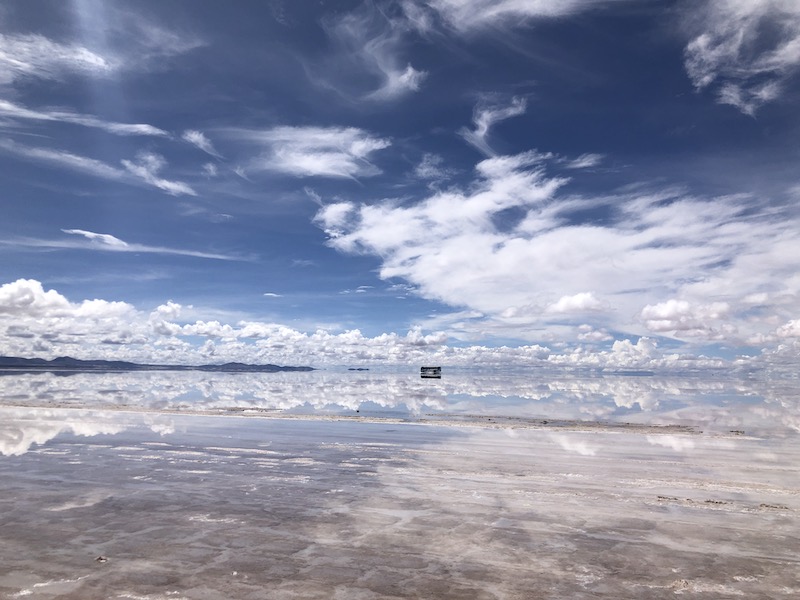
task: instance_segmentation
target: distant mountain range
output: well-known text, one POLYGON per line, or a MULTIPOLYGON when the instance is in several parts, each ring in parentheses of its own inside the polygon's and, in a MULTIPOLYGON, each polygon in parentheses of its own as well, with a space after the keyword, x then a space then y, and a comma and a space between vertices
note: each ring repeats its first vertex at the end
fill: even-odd
POLYGON ((129 371, 187 371, 267 373, 285 371, 312 371, 316 369, 306 366, 282 366, 270 364, 262 365, 257 365, 233 362, 221 364, 212 364, 192 366, 188 365, 175 365, 143 364, 121 361, 91 360, 82 360, 69 357, 61 357, 50 360, 34 358, 32 359, 0 356, 0 370, 94 372, 129 371))

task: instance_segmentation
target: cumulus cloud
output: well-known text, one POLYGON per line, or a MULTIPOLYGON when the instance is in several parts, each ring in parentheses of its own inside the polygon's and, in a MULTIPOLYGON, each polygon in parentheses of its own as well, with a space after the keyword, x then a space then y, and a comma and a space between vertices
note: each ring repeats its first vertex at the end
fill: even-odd
POLYGON ((693 4, 688 27, 695 33, 685 50, 685 66, 688 74, 697 89, 715 88, 719 102, 734 106, 746 114, 753 115, 761 105, 780 97, 785 80, 800 69, 800 4, 794 0, 709 0, 693 4))
POLYGON ((563 191, 567 180, 547 173, 548 155, 532 152, 511 156, 495 156, 477 164, 475 180, 461 189, 434 190, 416 203, 382 200, 362 204, 343 200, 323 206, 316 215, 316 223, 327 232, 330 246, 344 253, 373 255, 381 260, 380 277, 408 282, 421 296, 452 306, 455 312, 448 324, 438 323, 468 340, 470 335, 511 335, 532 341, 575 338, 576 327, 586 321, 580 315, 590 311, 594 329, 642 335, 651 332, 687 340, 725 340, 738 343, 758 332, 774 332, 774 315, 783 313, 800 294, 800 279, 791 276, 800 266, 800 256, 793 250, 798 218, 784 215, 777 221, 768 203, 749 196, 695 197, 676 189, 638 189, 604 197, 568 195, 563 191), (757 296, 768 301, 754 313, 750 301, 757 296), (586 215, 601 210, 605 217, 599 222, 586 215))
POLYGON ((788 322, 777 329, 776 334, 779 338, 800 338, 800 319, 793 319, 788 322))
POLYGON ((368 160, 374 152, 391 146, 388 139, 375 137, 364 130, 351 127, 347 128, 297 127, 284 126, 266 130, 229 130, 229 135, 241 141, 257 145, 265 149, 265 153, 250 163, 247 170, 265 170, 278 172, 299 177, 353 178, 374 176, 382 172, 368 160))
POLYGON ((718 302, 707 304, 693 304, 684 300, 671 299, 655 305, 647 305, 642 309, 641 316, 650 332, 675 333, 680 332, 684 335, 709 337, 709 333, 713 330, 712 324, 726 317, 730 313, 731 307, 727 302, 718 302))
POLYGON ((582 292, 577 294, 569 296, 563 296, 555 303, 547 307, 546 311, 550 313, 570 313, 602 310, 602 303, 590 292, 582 292))
MULTIPOLYGON (((428 363, 452 366, 619 370, 642 369, 673 373, 689 370, 731 368, 725 360, 663 352, 654 339, 618 340, 608 349, 594 350, 582 346, 558 351, 537 344, 516 346, 452 345, 444 331, 425 332, 420 328, 413 328, 404 334, 386 333, 370 337, 357 330, 334 332, 323 329, 301 331, 279 323, 248 320, 229 322, 214 318, 205 320, 201 309, 168 301, 149 311, 138 309, 128 303, 100 299, 72 301, 55 290, 47 290, 39 281, 22 279, 0 286, 0 345, 8 355, 50 358, 66 355, 87 359, 129 360, 140 362, 198 364, 212 361, 221 362, 273 363, 315 366, 357 364, 403 365, 428 363)), ((794 365, 800 350, 799 343, 794 352, 794 365)), ((622 385, 618 382, 611 387, 619 392, 622 385)), ((746 359, 740 359, 744 368, 749 364, 746 359)), ((790 352, 785 349, 781 351, 787 358, 790 352)), ((642 394, 638 391, 634 395, 641 400, 642 394)))
POLYGON ((475 109, 473 115, 473 129, 462 128, 459 133, 466 141, 487 156, 494 156, 495 152, 489 145, 487 140, 490 130, 496 123, 525 113, 527 104, 524 98, 514 97, 507 106, 493 104, 481 103, 475 109))
POLYGON ((85 300, 79 304, 71 303, 63 296, 54 290, 45 291, 41 283, 35 280, 20 280, 0 286, 0 315, 9 316, 22 319, 27 318, 70 317, 78 319, 88 319, 103 318, 113 316, 121 317, 128 316, 133 312, 133 306, 120 302, 109 302, 102 300, 85 300))
POLYGON ((613 340, 615 338, 604 328, 597 329, 591 325, 583 323, 577 328, 578 332, 577 339, 581 341, 590 342, 605 342, 613 340))
POLYGON ((197 194, 188 184, 177 181, 171 181, 157 176, 167 164, 162 156, 151 152, 142 152, 137 155, 136 161, 122 160, 121 162, 128 172, 149 184, 173 196, 182 195, 187 195, 196 196, 197 194))
POLYGON ((111 122, 100 119, 92 115, 88 115, 62 110, 33 110, 11 102, 0 99, 0 115, 18 119, 41 121, 56 121, 75 124, 100 129, 117 135, 136 136, 157 136, 162 137, 169 136, 167 132, 149 124, 123 123, 111 122))
POLYGON ((196 130, 185 130, 182 135, 182 139, 193 145, 201 150, 214 157, 221 158, 221 156, 214 147, 212 143, 203 132, 196 130))

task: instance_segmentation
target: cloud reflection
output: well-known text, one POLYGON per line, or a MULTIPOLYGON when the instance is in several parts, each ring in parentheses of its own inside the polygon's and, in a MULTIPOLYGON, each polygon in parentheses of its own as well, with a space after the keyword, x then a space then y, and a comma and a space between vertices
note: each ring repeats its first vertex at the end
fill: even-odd
POLYGON ((100 435, 114 435, 133 427, 145 425, 155 432, 163 435, 174 430, 169 420, 164 418, 154 418, 150 415, 129 415, 112 412, 105 412, 90 410, 76 410, 62 409, 52 410, 37 408, 16 408, 0 408, 0 456, 19 456, 28 452, 35 446, 42 446, 62 434, 72 434, 76 436, 89 437, 100 435))
MULTIPOLYGON (((49 373, 0 376, 0 394, 5 404, 33 408, 60 409, 231 413, 339 415, 369 417, 418 418, 427 416, 492 417, 624 422, 653 425, 688 424, 707 431, 762 430, 800 431, 800 410, 797 390, 788 384, 754 380, 614 376, 581 378, 544 376, 531 373, 449 373, 441 380, 421 380, 417 374, 368 372, 364 373, 318 371, 309 373, 237 374, 184 372, 168 373, 151 372, 141 373, 76 374, 66 377, 49 373)), ((81 435, 90 424, 99 433, 108 432, 109 423, 102 419, 91 421, 65 421, 47 426, 81 435)), ((49 440, 53 435, 42 432, 39 436, 49 440)))

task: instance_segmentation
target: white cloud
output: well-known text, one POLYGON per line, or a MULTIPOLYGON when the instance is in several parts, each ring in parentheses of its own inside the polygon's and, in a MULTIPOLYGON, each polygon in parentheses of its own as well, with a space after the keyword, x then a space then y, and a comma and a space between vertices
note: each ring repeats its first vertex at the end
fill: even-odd
POLYGON ((439 12, 448 24, 459 31, 468 31, 508 24, 516 26, 538 19, 564 17, 583 10, 591 9, 610 2, 605 0, 433 0, 428 0, 428 4, 439 12))
POLYGON ((363 130, 352 127, 348 128, 294 127, 284 126, 266 130, 231 130, 228 134, 241 141, 250 142, 266 148, 266 153, 250 163, 248 170, 269 170, 300 177, 315 176, 337 178, 350 178, 374 176, 382 172, 368 160, 374 152, 390 146, 390 140, 376 137, 363 130))
POLYGON ((788 322, 777 329, 776 334, 779 338, 800 338, 800 319, 793 319, 788 322))
POLYGON ((168 28, 128 9, 128 6, 117 7, 100 0, 94 0, 93 5, 87 5, 90 28, 105 26, 113 34, 107 36, 107 41, 114 55, 120 56, 125 68, 143 70, 160 69, 172 57, 182 55, 207 44, 195 34, 179 30, 173 25, 178 21, 172 20, 173 28, 168 28), (110 11, 103 23, 96 22, 96 14, 110 11))
MULTIPOLYGON (((430 363, 448 366, 539 367, 544 368, 641 369, 675 372, 688 370, 730 368, 724 360, 661 352, 653 339, 641 338, 637 341, 617 340, 609 350, 592 351, 581 346, 559 352, 537 345, 489 347, 480 345, 450 345, 444 332, 425 333, 417 327, 404 334, 386 333, 369 337, 356 330, 334 333, 321 329, 308 333, 277 323, 241 320, 232 323, 217 319, 203 320, 201 309, 169 301, 148 312, 139 310, 127 303, 98 299, 73 302, 54 290, 45 290, 39 281, 23 279, 0 286, 0 345, 7 355, 51 358, 64 355, 87 359, 129 360, 143 362, 196 364, 208 362, 212 345, 214 362, 272 363, 316 366, 358 364, 402 365, 430 363)), ((795 365, 800 347, 795 347, 793 356, 786 348, 782 350, 789 369, 795 365)), ((620 383, 611 386, 619 391, 620 383)), ((758 367, 758 358, 751 363, 758 367)))
POLYGON ((422 83, 427 76, 426 72, 417 70, 408 63, 404 69, 399 68, 390 61, 383 59, 375 62, 383 74, 384 78, 384 82, 381 87, 366 96, 368 99, 383 100, 390 100, 410 92, 418 91, 422 83))
POLYGON ((215 157, 220 158, 221 156, 214 147, 211 141, 201 131, 193 130, 185 130, 182 135, 182 139, 195 146, 208 154, 215 157))
POLYGON ((59 239, 51 240, 21 237, 9 239, 0 239, 0 245, 9 246, 19 250, 26 248, 43 248, 85 250, 94 250, 116 252, 144 253, 174 255, 218 260, 239 261, 252 260, 252 257, 199 251, 168 247, 129 243, 112 235, 99 233, 78 229, 61 229, 64 233, 85 238, 90 242, 59 239))
POLYGON ((588 324, 581 324, 578 328, 578 333, 577 338, 579 341, 592 342, 605 342, 613 340, 615 338, 604 328, 596 329, 592 326, 588 324))
POLYGON ((85 300, 79 304, 71 303, 63 296, 54 290, 45 291, 41 283, 35 280, 28 280, 23 279, 0 286, 0 316, 24 319, 37 319, 63 317, 76 319, 80 321, 110 317, 124 317, 132 315, 133 309, 131 305, 121 302, 109 302, 102 300, 85 300))
POLYGON ((116 63, 80 45, 56 42, 37 34, 0 34, 0 84, 12 83, 20 77, 34 77, 48 79, 59 79, 65 74, 71 73, 97 76, 107 75, 119 68, 116 63))
POLYGON ((428 7, 419 4, 414 0, 402 0, 401 7, 405 18, 411 28, 416 31, 422 34, 426 34, 434 29, 433 21, 432 14, 428 7))
POLYGON ((561 192, 566 180, 546 174, 547 155, 532 152, 514 156, 497 156, 478 163, 476 180, 463 189, 435 190, 416 203, 382 200, 360 204, 344 200, 322 207, 315 220, 328 233, 330 245, 341 252, 372 255, 381 259, 380 277, 410 283, 420 296, 453 306, 454 316, 424 323, 444 328, 463 339, 493 335, 534 341, 574 339, 589 310, 593 329, 641 335, 652 331, 680 339, 740 343, 757 333, 774 333, 776 316, 785 313, 800 296, 800 262, 795 239, 800 217, 788 214, 777 217, 767 202, 741 195, 702 199, 674 189, 626 191, 612 196, 581 197, 561 192), (587 219, 586 213, 601 210, 606 214, 601 224, 587 219), (752 299, 757 296, 767 301, 753 313, 752 299))
POLYGON ((153 153, 145 152, 138 154, 136 162, 125 160, 120 161, 125 169, 119 169, 101 161, 61 150, 33 147, 17 143, 9 139, 0 139, 0 148, 16 156, 26 158, 110 180, 131 183, 142 181, 159 189, 171 195, 188 195, 197 196, 196 192, 186 183, 168 180, 158 177, 158 174, 166 164, 162 156, 153 153))
POLYGON ((421 179, 432 181, 441 181, 450 178, 454 173, 454 171, 444 166, 444 161, 443 157, 437 154, 429 153, 425 153, 420 162, 414 169, 414 175, 421 179))
POLYGON ((582 292, 577 294, 569 296, 563 296, 555 303, 547 307, 546 311, 550 313, 571 313, 593 311, 601 310, 603 307, 601 302, 590 292, 582 292))
POLYGON ((97 128, 117 135, 138 136, 157 136, 164 137, 170 135, 166 132, 149 124, 123 123, 105 121, 92 115, 88 115, 61 110, 32 110, 5 100, 0 99, 0 115, 18 119, 41 121, 56 121, 76 124, 88 127, 97 128))
POLYGON ((60 150, 33 147, 17 143, 9 139, 0 139, 0 148, 16 156, 32 159, 72 170, 78 171, 98 177, 111 180, 124 180, 127 175, 124 171, 101 161, 60 150))
MULTIPOLYGON (((360 9, 336 18, 326 24, 329 35, 338 44, 337 53, 327 62, 336 66, 333 70, 353 74, 354 67, 359 68, 370 75, 370 85, 374 86, 377 79, 378 87, 372 87, 370 92, 358 94, 361 99, 376 101, 390 101, 419 90, 428 73, 417 69, 401 58, 403 41, 410 27, 408 21, 388 17, 384 12, 365 4, 360 9)), ((329 85, 340 88, 343 84, 339 81, 331 81, 329 85)), ((317 77, 328 79, 326 72, 320 72, 317 77)))
POLYGON ((166 162, 163 157, 157 154, 149 152, 138 153, 136 162, 125 160, 120 161, 128 172, 143 180, 147 183, 173 196, 182 195, 188 195, 197 196, 196 192, 187 184, 182 182, 166 180, 158 176, 158 173, 166 166, 166 162))
POLYGON ((112 77, 124 71, 158 69, 163 67, 166 59, 202 46, 203 42, 194 36, 167 29, 137 14, 105 2, 95 1, 75 4, 74 16, 78 30, 84 34, 80 42, 72 40, 57 41, 38 34, 0 33, 0 84, 12 84, 21 79, 30 78, 61 80, 71 75, 95 77, 112 77))
POLYGON ((713 324, 723 319, 729 315, 731 308, 727 302, 694 305, 687 301, 671 299, 655 305, 647 305, 642 309, 641 316, 650 332, 673 333, 680 332, 684 335, 693 336, 697 335, 708 337, 713 330, 713 324))
POLYGON ((586 153, 572 160, 567 160, 565 166, 570 169, 580 169, 596 167, 601 163, 605 155, 593 153, 586 153))
POLYGON ((496 154, 489 145, 487 139, 490 130, 496 123, 525 113, 527 104, 524 98, 514 97, 508 106, 480 104, 475 108, 473 115, 473 129, 462 128, 459 133, 466 141, 487 156, 492 156, 496 154))
POLYGON ((800 4, 794 0, 709 0, 691 4, 689 27, 695 34, 685 49, 685 65, 688 75, 698 90, 716 86, 719 102, 732 105, 746 114, 753 115, 760 106, 779 97, 785 80, 800 69, 800 4))
POLYGON ((128 248, 130 246, 127 243, 112 235, 108 234, 103 234, 77 229, 62 229, 63 232, 69 234, 82 236, 92 241, 98 242, 102 245, 106 245, 116 249, 128 248))

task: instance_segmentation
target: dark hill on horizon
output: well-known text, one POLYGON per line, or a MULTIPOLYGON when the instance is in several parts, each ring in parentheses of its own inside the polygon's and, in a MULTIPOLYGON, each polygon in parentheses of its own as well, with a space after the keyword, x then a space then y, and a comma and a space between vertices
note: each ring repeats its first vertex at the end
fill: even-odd
POLYGON ((93 372, 128 371, 195 371, 218 372, 253 372, 264 373, 286 371, 311 371, 316 369, 306 366, 281 366, 272 364, 258 365, 232 362, 221 364, 183 365, 143 364, 121 361, 93 360, 83 360, 70 357, 60 357, 50 360, 35 358, 8 357, 0 356, 0 370, 47 371, 70 371, 93 372))

